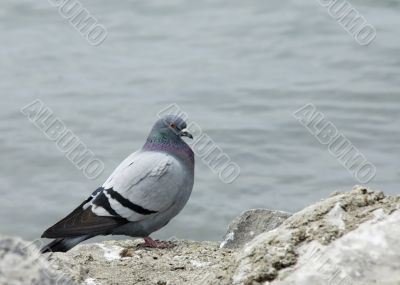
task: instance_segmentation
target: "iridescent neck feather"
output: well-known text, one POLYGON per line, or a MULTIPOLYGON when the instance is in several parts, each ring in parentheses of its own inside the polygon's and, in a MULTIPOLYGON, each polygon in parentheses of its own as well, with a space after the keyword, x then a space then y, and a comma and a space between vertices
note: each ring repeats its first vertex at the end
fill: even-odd
POLYGON ((147 139, 142 149, 148 151, 153 151, 164 152, 172 155, 185 162, 189 165, 193 167, 194 163, 194 156, 193 152, 189 146, 178 136, 174 135, 173 136, 166 134, 158 132, 152 132, 147 139))

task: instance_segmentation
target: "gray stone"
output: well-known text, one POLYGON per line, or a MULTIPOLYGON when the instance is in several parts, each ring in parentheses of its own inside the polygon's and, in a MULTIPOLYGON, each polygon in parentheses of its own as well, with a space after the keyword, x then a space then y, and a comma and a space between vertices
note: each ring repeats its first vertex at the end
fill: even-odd
MULTIPOLYGON (((231 225, 230 230, 243 233, 254 231, 254 238, 239 248, 229 249, 220 247, 218 242, 174 241, 176 247, 169 249, 145 249, 140 246, 141 240, 110 241, 99 243, 79 245, 67 253, 55 253, 43 255, 39 260, 44 260, 44 265, 32 261, 31 254, 26 252, 25 246, 18 246, 19 240, 0 239, 0 285, 41 284, 54 284, 54 279, 46 277, 48 273, 56 270, 59 276, 85 285, 124 284, 146 285, 150 284, 169 285, 191 284, 196 285, 305 285, 311 284, 354 285, 359 284, 368 285, 377 284, 391 285, 400 284, 400 244, 398 240, 400 233, 400 197, 387 197, 381 192, 374 192, 362 187, 355 187, 351 192, 337 193, 289 217, 279 226, 271 230, 263 225, 266 210, 255 210, 249 211, 240 217, 231 225), (262 231, 263 227, 265 231, 257 235, 254 229, 262 231)), ((250 237, 245 234, 242 240, 250 237)))
POLYGON ((390 215, 385 214, 381 211, 377 210, 375 218, 369 221, 363 223, 356 229, 344 235, 327 246, 323 246, 317 242, 308 244, 302 249, 303 253, 295 267, 281 273, 279 278, 270 285, 304 285, 313 284, 317 285, 334 284, 353 285, 357 284, 370 285, 375 284, 396 285, 400 284, 400 245, 399 241, 400 233, 400 211, 396 211, 390 215))
MULTIPOLYGON (((353 231, 362 224, 376 218, 376 213, 381 213, 381 216, 389 215, 400 207, 400 197, 385 197, 382 192, 369 191, 363 187, 355 187, 351 192, 343 193, 338 193, 327 199, 319 202, 295 214, 286 220, 276 229, 259 235, 243 247, 236 257, 235 264, 224 273, 218 284, 239 284, 243 285, 258 284, 275 284, 274 282, 284 282, 292 273, 303 258, 309 254, 309 249, 315 249, 316 244, 326 247, 353 231)), ((363 263, 363 257, 355 255, 357 262, 348 260, 342 264, 348 267, 350 276, 359 276, 358 269, 353 264, 363 263)), ((364 235, 365 242, 361 249, 368 252, 370 244, 377 240, 373 237, 364 235)), ((383 266, 385 271, 397 276, 395 267, 383 266)), ((315 272, 319 267, 308 266, 308 273, 315 272)), ((346 242, 345 238, 341 244, 338 240, 338 246, 343 246, 342 250, 344 251, 349 248, 344 246, 346 242)), ((324 262, 317 262, 315 266, 324 267, 324 262)), ((308 284, 315 284, 313 277, 308 284)), ((213 284, 211 278, 206 284, 213 284)), ((390 224, 398 228, 400 224, 390 224)), ((355 251, 357 245, 352 243, 355 251)), ((330 284, 325 280, 324 284, 330 284)))
MULTIPOLYGON (((89 285, 111 284, 164 285, 203 284, 205 279, 215 272, 224 271, 232 264, 233 251, 228 249, 219 249, 219 242, 174 241, 175 247, 168 249, 151 249, 140 247, 141 239, 134 240, 107 241, 100 243, 79 245, 66 253, 53 253, 48 256, 50 260, 58 264, 60 271, 66 274, 71 278, 81 284, 89 285)), ((217 274, 213 277, 218 280, 217 274)))
POLYGON ((24 241, 20 238, 12 237, 0 236, 0 285, 51 285, 55 284, 60 285, 73 285, 74 283, 62 273, 54 270, 53 264, 49 263, 43 256, 41 256, 35 244, 24 241))
POLYGON ((246 211, 236 218, 233 221, 229 226, 221 244, 221 248, 240 248, 246 243, 253 239, 256 236, 260 234, 274 229, 278 227, 285 220, 292 215, 289 213, 280 211, 264 209, 254 209, 246 211))

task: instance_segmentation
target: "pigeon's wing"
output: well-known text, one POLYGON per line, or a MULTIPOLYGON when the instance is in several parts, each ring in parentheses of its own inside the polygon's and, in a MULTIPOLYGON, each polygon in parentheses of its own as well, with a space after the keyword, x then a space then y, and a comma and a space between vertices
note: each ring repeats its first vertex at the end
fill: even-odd
POLYGON ((171 155, 159 152, 138 152, 131 156, 128 161, 124 161, 108 179, 103 185, 104 191, 91 202, 93 212, 100 216, 122 217, 131 222, 143 220, 158 213, 162 213, 173 205, 179 192, 184 184, 185 177, 181 163, 171 155))
POLYGON ((66 217, 64 218, 48 229, 42 234, 42 238, 59 238, 80 236, 85 233, 89 233, 95 235, 107 233, 116 227, 127 223, 127 220, 116 217, 103 217, 95 215, 90 208, 85 206, 103 191, 103 189, 99 188, 87 199, 66 217))
POLYGON ((97 190, 85 201, 70 214, 52 227, 45 231, 42 237, 54 238, 77 236, 89 234, 93 235, 100 234, 107 234, 113 229, 128 222, 139 221, 166 210, 173 205, 176 197, 183 183, 183 178, 181 165, 176 159, 169 155, 156 152, 138 152, 131 155, 120 164, 102 187, 97 190))

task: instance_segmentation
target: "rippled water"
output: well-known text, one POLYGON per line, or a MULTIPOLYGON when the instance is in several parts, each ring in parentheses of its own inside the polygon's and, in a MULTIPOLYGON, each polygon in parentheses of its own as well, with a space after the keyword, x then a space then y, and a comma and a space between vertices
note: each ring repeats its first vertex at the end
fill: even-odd
POLYGON ((232 184, 225 184, 198 159, 194 192, 184 211, 156 236, 161 238, 220 239, 228 223, 243 210, 259 207, 295 211, 326 196, 336 190, 348 190, 357 182, 348 171, 293 118, 292 112, 307 103, 312 103, 377 167, 377 175, 368 185, 387 193, 398 194, 399 167, 400 75, 399 1, 366 1, 356 0, 351 2, 377 30, 377 39, 368 47, 359 46, 328 14, 316 1, 186 1, 174 0, 118 1, 82 1, 83 5, 108 29, 108 38, 98 47, 91 46, 48 2, 3 0, 0 5, 1 79, 0 147, 2 162, 0 166, 0 232, 32 239, 71 210, 103 182, 122 159, 141 146, 158 112, 170 103, 177 103, 241 168, 241 176, 232 184), (65 158, 50 141, 20 113, 19 109, 38 97, 105 162, 106 169, 97 180, 90 181, 65 158))

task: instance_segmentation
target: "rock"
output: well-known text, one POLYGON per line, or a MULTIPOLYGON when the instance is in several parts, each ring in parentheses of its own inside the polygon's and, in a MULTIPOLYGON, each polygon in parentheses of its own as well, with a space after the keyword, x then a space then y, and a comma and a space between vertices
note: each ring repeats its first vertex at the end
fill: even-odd
POLYGON ((173 241, 177 246, 170 249, 147 249, 139 246, 144 241, 140 240, 107 241, 102 243, 79 245, 66 253, 53 253, 48 256, 50 260, 59 266, 59 270, 80 284, 133 284, 138 285, 151 284, 168 285, 191 284, 202 284, 204 279, 210 272, 226 270, 231 264, 233 251, 226 249, 219 249, 219 242, 173 241))
POLYGON ((59 280, 72 280, 78 284, 91 285, 120 284, 157 285, 181 285, 185 284, 202 285, 303 285, 314 284, 350 285, 361 284, 365 285, 380 284, 391 285, 400 284, 400 245, 398 241, 400 234, 400 197, 387 197, 381 192, 374 192, 362 187, 355 187, 351 192, 337 193, 294 214, 285 220, 277 227, 270 231, 271 221, 277 216, 275 212, 264 210, 251 210, 236 219, 229 228, 229 232, 235 232, 233 243, 229 244, 234 249, 221 248, 217 242, 174 241, 176 247, 169 249, 146 249, 140 246, 141 240, 109 241, 101 243, 79 245, 67 253, 54 253, 32 258, 24 243, 19 247, 20 240, 4 238, 0 239, 0 285, 39 284, 54 284, 54 279, 47 276, 48 272, 63 277, 59 280), (254 238, 245 243, 250 235, 247 231, 253 231, 254 238))
POLYGON ((396 285, 400 283, 400 245, 399 241, 400 233, 400 210, 396 211, 388 216, 377 209, 376 218, 363 223, 356 229, 344 235, 344 236, 327 246, 323 246, 317 242, 308 244, 295 267, 280 274, 282 281, 277 280, 271 283, 271 285, 304 285, 313 284, 317 285, 332 284, 357 284, 370 285, 375 284, 396 285))
POLYGON ((239 248, 259 234, 272 230, 279 226, 285 220, 292 215, 289 213, 280 211, 264 209, 254 209, 246 211, 236 218, 233 221, 229 226, 221 244, 221 248, 239 248))
POLYGON ((40 285, 50 285, 54 284, 61 285, 73 285, 74 283, 62 273, 55 270, 52 264, 45 259, 39 252, 36 245, 33 243, 29 243, 19 238, 13 237, 0 236, 0 284, 5 285, 40 285))
MULTIPOLYGON (((352 245, 355 251, 370 251, 371 243, 377 242, 374 236, 366 237, 367 228, 373 231, 370 220, 374 220, 377 212, 386 219, 400 206, 400 197, 385 197, 382 192, 372 192, 363 187, 355 187, 352 192, 336 194, 327 199, 317 203, 295 214, 286 220, 277 228, 271 231, 260 234, 247 244, 236 256, 235 264, 223 273, 223 277, 218 284, 280 284, 286 280, 291 280, 291 274, 301 262, 302 256, 317 244, 326 247, 342 247, 343 252, 349 247, 345 247, 347 234, 353 231, 360 225, 365 223, 364 237, 367 241, 355 245, 355 236, 360 235, 355 230, 352 245)), ((349 257, 343 260, 343 265, 348 267, 346 272, 351 276, 359 276, 360 268, 356 265, 362 263, 365 256, 355 256, 356 262, 349 257)), ((400 276, 395 266, 386 266, 384 272, 392 274, 395 280, 400 284, 400 276)), ((318 263, 313 265, 309 264, 304 270, 311 274, 324 264, 318 263)), ((387 251, 381 251, 379 260, 383 260, 385 256, 393 261, 393 254, 387 251)), ((399 230, 400 224, 387 220, 386 222, 399 230)), ((387 236, 379 238, 379 241, 389 241, 393 242, 392 237, 387 236)), ((207 279, 207 284, 214 284, 212 279, 207 279)), ((310 282, 307 284, 330 284, 310 282)), ((372 263, 374 254, 369 256, 372 263)), ((396 219, 396 215, 390 218, 396 219)), ((366 274, 366 268, 362 274, 366 274)))

